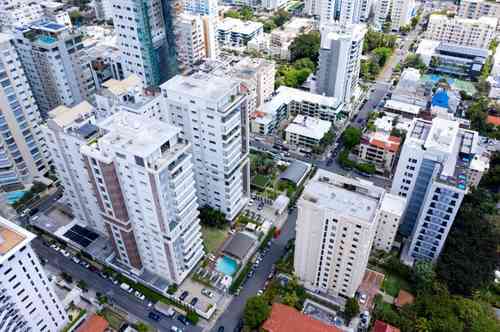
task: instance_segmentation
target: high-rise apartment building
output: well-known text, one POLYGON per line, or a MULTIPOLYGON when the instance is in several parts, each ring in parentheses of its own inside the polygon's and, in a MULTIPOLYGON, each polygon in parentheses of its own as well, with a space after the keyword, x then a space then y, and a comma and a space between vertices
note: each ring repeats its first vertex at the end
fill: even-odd
POLYGON ((102 135, 95 141, 81 147, 81 151, 102 216, 118 262, 130 269, 148 271, 170 283, 180 283, 194 267, 203 255, 203 247, 199 222, 192 159, 189 143, 181 137, 179 129, 160 121, 151 121, 148 117, 128 112, 118 112, 97 124, 102 135))
POLYGON ((482 17, 487 16, 495 17, 500 19, 500 3, 486 0, 461 0, 458 10, 458 16, 471 19, 478 19, 482 17))
POLYGON ((368 22, 370 15, 372 11, 373 4, 373 0, 362 0, 361 2, 360 21, 363 22, 368 22))
POLYGON ((125 77, 134 74, 140 77, 146 86, 155 86, 164 82, 175 74, 177 70, 174 28, 173 24, 177 8, 183 9, 181 1, 155 0, 111 0, 114 14, 113 19, 115 30, 118 36, 118 46, 122 52, 125 77))
POLYGON ((400 232, 411 237, 411 242, 407 256, 408 261, 417 260, 425 260, 436 261, 441 251, 464 196, 468 192, 471 162, 480 151, 478 133, 474 131, 460 128, 458 122, 439 118, 435 118, 432 122, 421 119, 414 119, 412 125, 407 134, 395 173, 391 193, 407 198, 408 202, 400 232))
POLYGON ((359 78, 360 64, 364 37, 367 30, 364 24, 358 24, 345 26, 338 24, 328 24, 321 27, 321 45, 319 55, 319 65, 316 89, 317 93, 336 98, 343 102, 349 103, 353 93, 359 82, 359 78))
POLYGON ((184 10, 192 14, 196 14, 204 16, 209 16, 214 17, 218 16, 218 4, 217 0, 183 0, 183 6, 184 10))
POLYGON ((353 297, 362 281, 376 234, 379 220, 381 200, 385 193, 384 189, 375 186, 370 182, 345 177, 319 169, 315 176, 306 185, 303 193, 298 202, 298 213, 296 227, 294 266, 295 272, 299 279, 308 289, 317 290, 334 296, 353 297))
POLYGON ((491 41, 495 38, 498 19, 494 17, 483 17, 480 19, 469 19, 458 17, 451 18, 445 15, 434 14, 429 16, 429 22, 424 37, 425 38, 463 46, 484 48, 488 48, 491 41))
POLYGON ((248 154, 249 150, 247 96, 242 90, 240 81, 201 73, 197 73, 190 76, 176 76, 161 86, 166 111, 170 117, 169 122, 180 128, 183 136, 191 143, 198 201, 201 206, 208 205, 223 212, 228 220, 233 220, 246 204, 250 191, 248 154))
POLYGON ((180 72, 189 72, 197 64, 201 63, 206 56, 205 45, 205 41, 203 27, 203 21, 201 16, 184 13, 180 13, 175 20, 175 35, 176 41, 177 59, 180 72))
POLYGON ((24 70, 13 43, 12 36, 5 34, 0 34, 0 116, 0 129, 2 136, 0 143, 0 187, 16 184, 31 184, 36 177, 43 176, 48 170, 49 156, 40 128, 41 118, 24 70))
POLYGON ((5 219, 0 217, 0 331, 31 331, 50 332, 62 330, 68 321, 68 317, 61 302, 58 298, 39 261, 37 256, 31 247, 31 242, 36 236, 21 227, 5 219))
POLYGON ((216 37, 218 21, 219 19, 218 4, 216 0, 184 0, 183 8, 186 13, 200 16, 202 21, 203 30, 203 38, 206 58, 215 59, 218 53, 217 37, 216 37))
POLYGON ((48 111, 60 105, 73 106, 84 100, 91 100, 95 90, 95 82, 93 78, 89 60, 83 48, 81 33, 58 23, 50 22, 39 22, 17 29, 15 36, 16 47, 40 111, 43 117, 47 116, 48 111))
POLYGON ((107 234, 100 214, 96 198, 92 190, 88 174, 85 170, 84 159, 80 153, 81 146, 88 144, 99 137, 94 107, 85 101, 75 106, 70 108, 62 105, 49 112, 49 117, 46 123, 42 128, 58 178, 64 189, 63 201, 71 210, 78 222, 87 225, 103 234, 107 234))
MULTIPOLYGON (((316 0, 319 4, 319 13, 318 13, 321 24, 328 24, 334 21, 342 25, 356 24, 360 22, 361 13, 364 0, 316 0)), ((317 3, 313 6, 316 7, 317 3)))
POLYGON ((404 213, 406 205, 406 199, 400 196, 389 193, 386 193, 382 199, 379 208, 379 217, 378 224, 373 245, 374 249, 390 252, 393 246, 398 228, 404 213))
POLYGON ((411 23, 411 19, 415 13, 415 0, 378 0, 374 7, 374 27, 379 30, 399 31, 402 27, 411 23))
POLYGON ((42 19, 44 15, 42 8, 38 2, 33 0, 2 0, 0 3, 0 31, 10 31, 17 27, 26 25, 34 21, 42 19))

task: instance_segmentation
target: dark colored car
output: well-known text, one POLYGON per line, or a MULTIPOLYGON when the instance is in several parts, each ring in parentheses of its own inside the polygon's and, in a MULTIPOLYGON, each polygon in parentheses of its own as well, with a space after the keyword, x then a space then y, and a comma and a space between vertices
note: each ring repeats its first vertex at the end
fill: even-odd
POLYGON ((222 326, 220 326, 217 331, 218 332, 224 332, 224 327, 222 326))
POLYGON ((190 301, 191 306, 195 306, 197 304, 198 300, 197 296, 196 298, 195 296, 191 301, 191 303, 190 301))
POLYGON ((161 317, 158 313, 151 311, 150 313, 149 311, 148 317, 151 319, 155 321, 159 321, 161 318, 161 317))
POLYGON ((179 298, 181 301, 184 301, 187 297, 189 294, 189 292, 188 291, 184 291, 184 293, 183 291, 179 298))
POLYGON ((241 332, 243 329, 243 320, 240 318, 235 328, 234 327, 234 332, 241 332))
POLYGON ((187 326, 190 325, 190 324, 186 316, 182 315, 179 315, 177 318, 181 323, 187 326))

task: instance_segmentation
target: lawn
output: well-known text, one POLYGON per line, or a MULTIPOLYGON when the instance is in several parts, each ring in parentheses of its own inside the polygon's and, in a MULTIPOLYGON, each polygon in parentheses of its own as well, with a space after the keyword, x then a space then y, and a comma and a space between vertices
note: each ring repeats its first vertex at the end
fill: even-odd
POLYGON ((258 174, 256 175, 255 175, 252 182, 257 186, 263 188, 265 188, 268 183, 270 182, 270 178, 267 176, 259 174, 258 174))
POLYGON ((101 313, 102 315, 108 322, 113 329, 118 330, 124 322, 124 321, 123 317, 108 308, 104 308, 101 313))
POLYGON ((391 275, 385 275, 385 277, 382 284, 382 288, 385 292, 386 293, 391 296, 396 297, 398 296, 401 286, 400 280, 397 278, 391 275))
POLYGON ((222 244, 227 234, 227 229, 220 229, 206 226, 202 226, 202 231, 203 239, 206 250, 210 253, 214 253, 222 244))

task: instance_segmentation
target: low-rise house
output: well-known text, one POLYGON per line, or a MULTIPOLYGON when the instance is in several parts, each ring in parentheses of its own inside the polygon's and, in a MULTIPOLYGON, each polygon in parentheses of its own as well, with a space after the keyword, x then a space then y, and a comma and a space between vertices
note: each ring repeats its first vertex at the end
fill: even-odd
POLYGON ((400 137, 394 136, 384 132, 378 131, 376 132, 369 132, 363 135, 360 143, 354 152, 357 152, 357 158, 362 161, 368 162, 374 164, 377 172, 382 173, 390 172, 392 169, 400 148, 401 141, 400 137))
POLYGON ((325 136, 331 129, 331 122, 319 119, 301 115, 297 115, 293 121, 288 126, 285 131, 286 135, 286 139, 289 144, 298 148, 304 147, 307 148, 313 148, 318 145, 325 136))

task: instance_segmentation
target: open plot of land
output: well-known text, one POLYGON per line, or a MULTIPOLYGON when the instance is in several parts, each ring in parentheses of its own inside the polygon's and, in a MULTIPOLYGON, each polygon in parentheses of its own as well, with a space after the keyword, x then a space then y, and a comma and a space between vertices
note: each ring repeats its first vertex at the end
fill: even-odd
POLYGON ((252 182, 257 186, 264 188, 268 185, 270 181, 270 177, 264 175, 258 174, 253 177, 253 181, 252 182))
POLYGON ((108 322, 113 329, 118 330, 124 322, 124 318, 115 312, 108 308, 106 308, 102 310, 102 315, 108 322))
POLYGON ((220 229, 212 227, 202 226, 202 230, 203 239, 207 252, 212 253, 216 252, 217 249, 221 246, 225 239, 227 234, 227 229, 220 229))
POLYGON ((359 288, 360 292, 367 295, 367 299, 365 305, 364 303, 364 308, 371 308, 374 298, 378 293, 381 286, 384 278, 384 274, 374 271, 370 270, 366 270, 363 280, 359 288))

